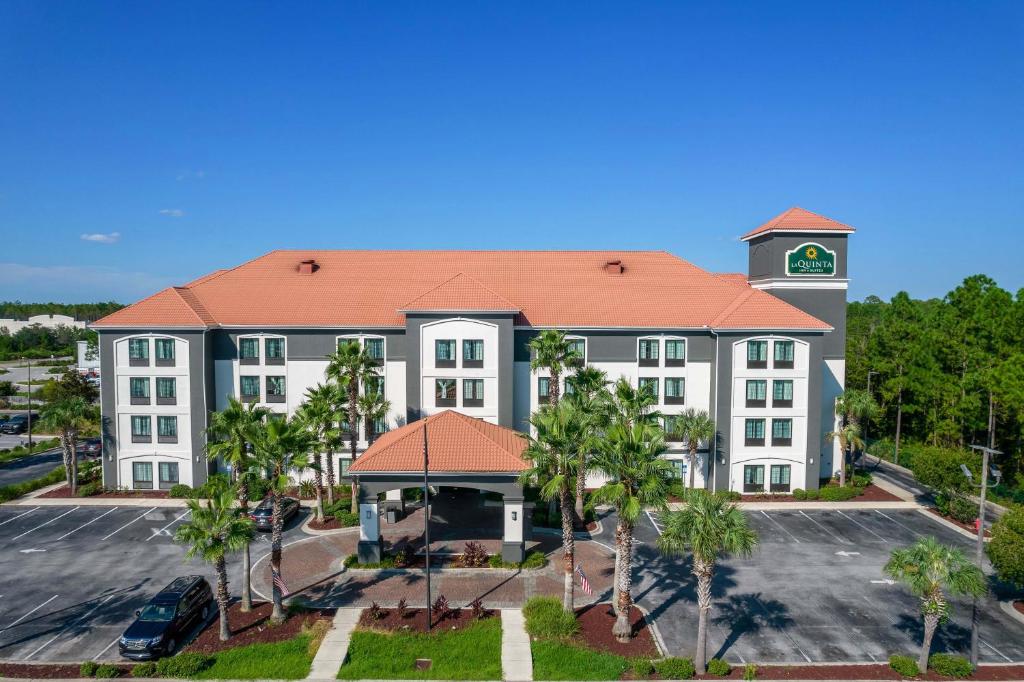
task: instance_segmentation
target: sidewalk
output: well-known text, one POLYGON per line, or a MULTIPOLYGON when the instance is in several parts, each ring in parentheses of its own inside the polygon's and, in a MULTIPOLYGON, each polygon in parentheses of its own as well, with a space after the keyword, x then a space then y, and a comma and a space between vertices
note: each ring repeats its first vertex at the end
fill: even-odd
POLYGON ((338 610, 333 620, 332 626, 323 639, 312 663, 311 670, 306 679, 317 679, 332 680, 336 679, 339 670, 347 655, 351 634, 358 622, 362 608, 344 608, 338 610))

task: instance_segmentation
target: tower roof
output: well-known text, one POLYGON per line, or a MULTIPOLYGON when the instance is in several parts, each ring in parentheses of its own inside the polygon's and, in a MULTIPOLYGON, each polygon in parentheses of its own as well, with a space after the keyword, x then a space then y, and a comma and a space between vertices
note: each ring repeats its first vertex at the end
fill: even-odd
POLYGON ((745 241, 764 234, 774 232, 821 232, 850 233, 855 232, 854 228, 834 220, 799 207, 792 207, 741 237, 745 241))

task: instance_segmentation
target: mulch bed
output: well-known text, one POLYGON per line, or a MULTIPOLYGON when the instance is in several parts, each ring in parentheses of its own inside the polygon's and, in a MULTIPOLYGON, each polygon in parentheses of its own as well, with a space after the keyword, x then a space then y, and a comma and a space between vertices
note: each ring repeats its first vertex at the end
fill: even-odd
POLYGON ((612 628, 616 619, 611 604, 603 603, 577 609, 577 618, 580 628, 577 637, 580 643, 590 648, 628 657, 639 657, 654 658, 658 657, 658 650, 642 612, 633 606, 630 612, 630 621, 634 636, 627 644, 620 643, 612 634, 612 628))
MULTIPOLYGON (((400 614, 398 609, 390 608, 379 610, 379 618, 374 618, 370 609, 364 609, 361 614, 359 622, 360 627, 369 629, 393 631, 406 631, 427 632, 427 610, 422 608, 406 609, 404 613, 400 614)), ((433 619, 433 630, 456 630, 464 628, 477 621, 469 607, 451 610, 446 617, 440 620, 435 612, 433 619)), ((497 612, 492 610, 483 610, 483 618, 490 618, 496 616, 497 612)))
POLYGON ((256 602, 250 612, 241 612, 240 602, 233 602, 229 608, 229 624, 233 636, 226 642, 222 642, 219 637, 219 614, 206 626, 184 650, 206 654, 258 643, 272 643, 291 639, 300 633, 304 625, 311 626, 318 620, 330 621, 334 617, 335 609, 311 610, 289 616, 283 623, 275 625, 269 622, 273 607, 271 602, 256 602))
POLYGON ((1013 602, 1013 606, 1019 613, 1024 614, 1024 601, 1018 600, 1013 602))
MULTIPOLYGON (((870 484, 863 489, 862 494, 846 501, 851 502, 875 502, 882 501, 886 502, 895 501, 902 501, 900 498, 873 484, 870 484)), ((790 494, 758 494, 743 497, 742 501, 746 502, 750 501, 763 502, 803 502, 808 501, 813 502, 821 500, 798 500, 790 494)))
POLYGON ((331 516, 325 517, 325 522, 318 522, 314 520, 309 521, 308 526, 310 529, 319 531, 330 530, 336 530, 346 528, 354 528, 358 526, 343 526, 337 522, 336 518, 331 516))
MULTIPOLYGON (((72 679, 80 677, 78 664, 33 664, 11 663, 0 663, 0 678, 58 679, 72 679)), ((119 678, 130 677, 131 665, 117 665, 120 672, 119 678)))
MULTIPOLYGON (((88 497, 91 498, 118 499, 125 498, 167 499, 169 492, 165 490, 155 490, 127 491, 108 490, 88 497)), ((65 485, 61 487, 38 496, 44 498, 71 498, 82 499, 76 495, 72 495, 69 486, 65 485)))
MULTIPOLYGON (((949 522, 977 536, 977 527, 973 524, 969 524, 961 522, 949 516, 943 515, 935 507, 927 507, 928 511, 934 515, 944 519, 949 522)), ((992 536, 989 530, 990 524, 988 524, 984 533, 985 538, 992 536)))

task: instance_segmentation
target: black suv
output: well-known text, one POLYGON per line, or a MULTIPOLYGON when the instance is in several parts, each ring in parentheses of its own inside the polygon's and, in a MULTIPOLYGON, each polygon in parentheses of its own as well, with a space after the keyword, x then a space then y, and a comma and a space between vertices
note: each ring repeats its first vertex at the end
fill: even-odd
POLYGON ((141 610, 136 612, 136 619, 124 632, 119 641, 120 656, 134 660, 150 660, 173 654, 192 627, 205 621, 213 609, 213 594, 209 583, 201 576, 178 577, 159 593, 141 610))
MULTIPOLYGON (((28 430, 28 416, 24 414, 17 414, 0 424, 0 433, 10 434, 12 435, 24 433, 28 430)), ((33 419, 37 418, 36 414, 32 414, 33 419)))

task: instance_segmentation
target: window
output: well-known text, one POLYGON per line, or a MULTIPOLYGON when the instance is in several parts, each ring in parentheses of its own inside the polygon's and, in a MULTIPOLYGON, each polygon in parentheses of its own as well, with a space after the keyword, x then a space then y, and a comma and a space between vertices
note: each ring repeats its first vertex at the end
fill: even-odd
MULTIPOLYGON (((151 425, 151 417, 147 416, 132 416, 131 421, 132 443, 147 443, 152 442, 151 425)), ((153 479, 150 477, 150 481, 153 479)))
POLYGON ((763 492, 764 488, 764 465, 746 465, 744 468, 744 484, 743 491, 747 493, 754 492, 763 492))
POLYGON ((387 428, 386 417, 375 417, 371 423, 371 432, 372 436, 376 436, 386 432, 387 428))
POLYGON ((176 404, 176 379, 172 377, 156 377, 156 396, 158 405, 171 405, 176 404))
POLYGON ((659 362, 659 340, 655 339, 641 339, 639 343, 638 365, 643 366, 658 366, 659 362))
POLYGON ((158 466, 159 476, 159 489, 169 489, 173 486, 179 483, 179 471, 178 464, 173 462, 160 462, 158 466))
POLYGON ((158 434, 158 443, 177 443, 178 439, 177 428, 177 417, 173 416, 157 416, 158 434))
POLYGON ((351 464, 351 460, 347 458, 339 458, 339 465, 338 469, 340 478, 349 478, 349 469, 351 464))
POLYGON ((686 479, 687 463, 685 460, 670 460, 673 470, 672 475, 675 480, 682 481, 686 479))
POLYGON ((440 339, 435 341, 435 367, 456 367, 455 352, 455 340, 447 339, 440 339))
POLYGON ((570 350, 575 359, 568 364, 571 366, 582 366, 585 364, 586 356, 586 340, 577 338, 578 339, 566 339, 570 350))
POLYGON ((259 364, 259 347, 257 338, 243 338, 239 340, 239 350, 240 364, 259 364))
POLYGON ((377 364, 382 364, 384 360, 384 339, 380 338, 366 338, 364 341, 364 347, 367 355, 377 364))
POLYGON ((745 419, 745 445, 750 446, 763 446, 765 443, 765 419, 745 419))
POLYGON ((143 338, 137 338, 135 339, 130 339, 128 343, 129 353, 129 366, 149 366, 149 339, 143 338))
POLYGON ((746 380, 746 401, 745 405, 748 407, 766 407, 766 400, 767 380, 746 380))
POLYGON ((773 366, 776 368, 793 368, 794 364, 794 341, 774 341, 774 361, 773 366))
POLYGON ((174 339, 166 338, 156 338, 155 343, 156 366, 173 366, 175 363, 175 343, 174 339))
POLYGON ((150 404, 150 382, 149 378, 139 377, 132 377, 129 379, 130 397, 130 404, 135 405, 141 405, 150 404))
POLYGON ((266 376, 266 394, 267 392, 266 402, 271 403, 282 403, 286 401, 285 390, 285 376, 266 376))
POLYGON ((451 407, 456 406, 456 383, 455 379, 435 379, 435 405, 439 407, 451 407))
POLYGON ((153 480, 152 463, 146 462, 134 462, 132 467, 133 475, 133 488, 140 489, 138 488, 153 489, 153 480))
POLYGON ((792 444, 792 419, 772 419, 772 446, 788 446, 792 444))
POLYGON ((793 403, 793 380, 773 380, 773 407, 792 407, 793 403))
POLYGON ((638 387, 641 391, 646 390, 651 392, 655 398, 656 401, 660 401, 659 384, 659 379, 650 377, 642 377, 638 379, 638 387))
POLYGON ((259 380, 259 376, 240 376, 240 394, 243 401, 248 402, 258 401, 260 395, 259 380))
POLYGON ((685 365, 685 341, 681 340, 666 340, 665 345, 665 362, 666 366, 681 366, 685 365))
POLYGON ((363 390, 363 395, 384 395, 385 378, 382 376, 374 374, 366 377, 364 381, 363 390))
POLYGON ((664 415, 664 422, 665 440, 671 442, 681 442, 683 438, 681 431, 682 422, 681 415, 664 415))
POLYGON ((546 404, 550 402, 550 377, 538 377, 538 402, 541 404, 546 404))
POLYGON ((683 404, 685 401, 685 380, 681 378, 670 377, 665 379, 665 404, 683 404))
POLYGON ((483 340, 475 339, 468 339, 462 341, 463 357, 463 367, 472 368, 483 367, 483 361, 484 345, 483 340))
POLYGON ((767 368, 767 341, 747 341, 747 368, 767 368))
POLYGON ((283 338, 266 338, 264 341, 265 363, 269 365, 280 365, 285 363, 285 343, 283 338))
POLYGON ((790 483, 791 465, 771 465, 770 470, 770 492, 790 492, 790 483))
POLYGON ((484 379, 465 379, 463 382, 463 406, 468 407, 478 407, 483 406, 484 396, 484 379))

